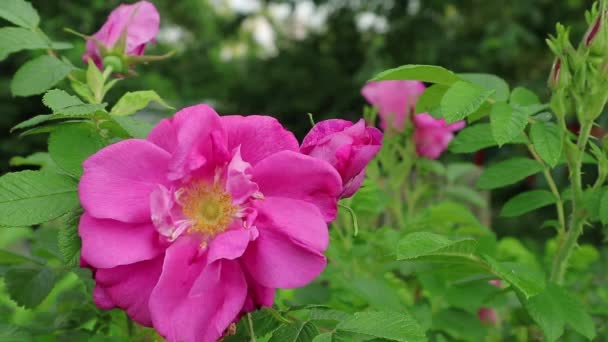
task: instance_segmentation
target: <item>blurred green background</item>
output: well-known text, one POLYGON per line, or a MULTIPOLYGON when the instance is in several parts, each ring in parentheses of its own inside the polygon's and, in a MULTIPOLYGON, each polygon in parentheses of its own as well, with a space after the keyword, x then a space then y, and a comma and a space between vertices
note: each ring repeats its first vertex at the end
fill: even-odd
MULTIPOLYGON (((585 29, 583 12, 592 2, 580 0, 453 0, 300 0, 152 0, 161 13, 161 30, 157 43, 149 48, 149 53, 160 54, 174 49, 178 53, 170 60, 137 68, 141 77, 126 80, 109 95, 110 102, 125 90, 155 89, 176 108, 199 102, 209 102, 221 113, 262 113, 276 116, 289 128, 302 135, 308 127, 307 113, 313 113, 317 119, 328 117, 358 118, 365 103, 358 90, 377 71, 408 63, 439 64, 454 70, 495 73, 513 84, 529 86, 546 96, 545 81, 552 60, 544 41, 557 21, 574 26, 573 37, 581 36, 585 29)), ((45 112, 37 98, 11 98, 8 82, 17 67, 30 57, 26 51, 4 60, 0 72, 0 172, 8 171, 8 159, 14 155, 24 155, 44 148, 44 137, 19 138, 9 134, 9 128, 20 121, 45 112)), ((59 1, 32 0, 41 15, 43 30, 56 40, 78 41, 78 45, 66 54, 79 63, 84 45, 78 38, 63 31, 65 26, 89 35, 97 31, 111 10, 122 2, 117 0, 59 1)))
MULTIPOLYGON (((359 92, 365 81, 379 71, 407 63, 438 64, 456 71, 493 73, 507 80, 512 86, 521 85, 534 89, 545 101, 549 95, 545 83, 553 59, 544 41, 554 30, 556 21, 571 26, 574 40, 582 36, 587 27, 583 13, 591 4, 592 0, 368 0, 178 0, 152 0, 161 14, 161 28, 156 44, 149 46, 148 54, 162 54, 174 49, 177 55, 166 61, 138 67, 139 77, 126 79, 110 92, 107 100, 112 103, 127 90, 154 89, 176 108, 202 102, 211 103, 220 114, 262 113, 274 116, 301 138, 309 128, 307 113, 313 113, 316 120, 330 117, 359 118, 365 102, 359 92)), ((9 133, 10 128, 20 121, 47 112, 38 98, 13 98, 9 91, 9 80, 19 66, 32 56, 23 51, 4 60, 0 72, 0 174, 10 170, 9 157, 45 150, 46 136, 20 137, 9 133)), ((122 2, 117 0, 61 1, 33 0, 42 18, 41 26, 53 39, 77 42, 75 48, 66 52, 72 61, 80 64, 85 42, 63 30, 67 27, 90 35, 100 28, 110 11, 122 2)), ((553 215, 552 208, 546 208, 519 220, 495 218, 494 225, 505 234, 521 233, 537 236, 553 236, 550 230, 538 230, 541 221, 553 215)), ((526 188, 544 185, 539 178, 526 184, 497 191, 493 197, 494 208, 500 209, 505 200, 526 188)), ((515 152, 509 148, 486 150, 485 160, 500 158, 515 152)), ((565 170, 555 170, 562 181, 568 180, 565 170)), ((600 234, 587 236, 587 240, 601 240, 600 234)))

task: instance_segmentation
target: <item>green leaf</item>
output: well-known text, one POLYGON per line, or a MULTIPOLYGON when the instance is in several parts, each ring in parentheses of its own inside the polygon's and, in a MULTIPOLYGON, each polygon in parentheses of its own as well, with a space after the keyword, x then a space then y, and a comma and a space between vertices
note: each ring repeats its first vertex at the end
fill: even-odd
POLYGON ((449 88, 441 100, 441 112, 447 123, 453 123, 463 119, 478 110, 493 93, 493 91, 487 91, 477 86, 465 81, 458 81, 449 88))
POLYGON ((20 123, 12 128, 11 131, 27 129, 46 123, 62 120, 68 120, 85 119, 93 116, 88 114, 82 115, 74 115, 52 114, 47 114, 45 115, 38 115, 20 123))
POLYGON ((152 129, 153 125, 149 123, 129 117, 113 116, 113 120, 118 126, 121 130, 127 133, 129 137, 145 139, 149 133, 152 129))
POLYGON ((102 148, 106 145, 93 126, 87 123, 79 123, 60 126, 52 132, 49 138, 49 153, 57 165, 66 172, 77 177, 81 176, 83 171, 82 163, 90 156, 102 148))
POLYGON ((559 162, 561 158, 563 147, 562 140, 559 128, 554 123, 537 121, 538 122, 533 123, 530 130, 531 139, 535 149, 539 155, 546 163, 552 167, 555 167, 559 162))
POLYGON ((16 73, 11 81, 11 90, 14 96, 29 96, 39 94, 52 87, 65 78, 69 73, 73 67, 52 56, 44 55, 29 61, 21 66, 16 73))
MULTIPOLYGON (((470 126, 469 126, 460 131, 452 141, 449 146, 449 150, 454 153, 470 153, 475 152, 484 148, 495 146, 498 144, 497 143, 493 136, 491 127, 489 123, 482 123, 470 126)), ((525 136, 521 135, 508 143, 515 144, 523 144, 527 142, 525 136)))
POLYGON ((551 283, 547 287, 545 291, 527 300, 524 300, 524 305, 530 315, 542 330, 545 336, 548 341, 554 341, 564 334, 564 326, 568 325, 581 334, 591 340, 595 339, 596 331, 592 317, 586 312, 581 304, 565 289, 555 284, 551 283))
MULTIPOLYGON (((599 218, 602 223, 602 224, 607 225, 608 223, 608 191, 603 191, 600 201, 599 212, 599 218)), ((601 190, 597 190, 595 191, 599 191, 601 190)))
POLYGON ((439 66, 429 65, 405 65, 382 72, 374 77, 371 81, 392 80, 418 80, 424 82, 443 84, 448 86, 460 80, 460 77, 451 71, 439 66))
POLYGON ((26 157, 16 156, 11 158, 9 162, 10 166, 35 166, 40 167, 41 170, 51 171, 55 172, 59 171, 56 165, 48 153, 44 152, 36 152, 26 157))
POLYGON ((174 109, 164 102, 161 98, 155 91, 151 90, 128 92, 120 98, 118 102, 114 106, 111 111, 110 114, 118 116, 124 116, 131 115, 144 108, 152 101, 154 101, 169 109, 174 109))
POLYGON ((426 89, 421 95, 416 103, 416 113, 423 113, 427 112, 434 117, 439 118, 441 117, 440 106, 441 100, 449 88, 448 86, 441 84, 434 84, 426 89))
POLYGON ((491 74, 475 73, 460 73, 459 76, 463 79, 472 83, 488 91, 494 92, 491 98, 497 101, 507 101, 509 97, 509 87, 507 83, 501 78, 497 76, 491 74))
POLYGON ((557 200, 555 196, 550 192, 546 190, 533 190, 531 191, 523 192, 510 199, 505 203, 499 216, 506 217, 515 217, 548 205, 555 203, 557 200))
POLYGON ((291 324, 286 324, 281 326, 274 332, 272 337, 268 342, 309 342, 313 340, 315 336, 319 335, 319 330, 312 322, 306 321, 298 321, 291 324))
POLYGON ((479 320, 478 316, 464 311, 452 309, 445 309, 433 315, 432 326, 434 330, 439 330, 444 331, 451 336, 460 341, 483 341, 487 335, 487 328, 483 326, 482 322, 479 320))
POLYGON ((515 104, 521 106, 529 106, 533 105, 540 104, 540 101, 537 95, 533 92, 523 87, 515 87, 512 92, 509 100, 511 104, 515 104))
POLYGON ((0 341, 7 342, 17 342, 30 341, 34 340, 33 336, 29 332, 22 328, 18 326, 12 324, 6 323, 0 323, 0 341))
POLYGON ((71 268, 79 267, 80 259, 81 241, 78 232, 78 226, 81 212, 78 211, 73 213, 67 218, 64 227, 63 225, 59 231, 58 238, 58 246, 65 266, 71 268))
POLYGON ((465 176, 476 173, 481 169, 476 165, 472 163, 467 163, 461 162, 459 163, 451 163, 447 165, 446 171, 446 175, 448 182, 453 183, 465 176))
POLYGON ((0 17, 16 25, 26 28, 32 29, 38 26, 40 19, 38 14, 31 4, 32 3, 22 0, 2 0, 0 3, 0 17))
POLYGON ((476 184, 477 188, 486 190, 498 188, 513 184, 539 172, 543 171, 543 168, 541 164, 534 160, 520 157, 517 157, 496 163, 488 167, 481 175, 476 184))
POLYGON ((0 179, 0 225, 9 226, 28 226, 43 223, 57 218, 79 206, 76 181, 69 177, 44 171, 23 171, 3 175, 0 179))
POLYGON ((71 95, 66 92, 62 90, 56 89, 52 89, 46 92, 42 99, 43 104, 49 108, 55 113, 59 112, 63 109, 74 106, 82 105, 84 104, 78 97, 71 95))
POLYGON ((45 267, 36 267, 34 268, 13 268, 8 270, 4 277, 7 291, 11 298, 19 305, 29 308, 34 308, 43 301, 54 287, 56 279, 55 273, 52 269, 45 267))
POLYGON ((332 342, 333 340, 333 333, 322 333, 324 334, 317 335, 313 340, 313 342, 332 342))
POLYGON ((96 101, 94 102, 100 102, 102 97, 104 85, 105 81, 102 73, 94 62, 89 58, 88 61, 88 65, 86 73, 86 82, 88 86, 92 92, 96 101))
POLYGON ((376 312, 370 311, 368 312, 360 312, 356 313, 350 318, 338 324, 335 330, 361 334, 397 341, 407 342, 422 341, 427 341, 425 334, 417 321, 409 314, 404 311, 398 312, 376 312))
POLYGON ((478 207, 483 208, 487 207, 487 199, 482 196, 481 194, 467 186, 449 186, 444 189, 446 195, 456 200, 468 202, 478 207))
POLYGON ((494 274, 509 283, 527 298, 534 296, 541 292, 545 287, 544 274, 539 270, 529 265, 512 262, 498 262, 489 256, 485 255, 482 257, 490 266, 494 274))
POLYGON ((4 60, 9 54, 24 50, 45 49, 49 48, 49 45, 42 35, 28 29, 17 27, 4 27, 0 29, 0 61, 4 60))
POLYGON ((494 138, 500 147, 501 146, 510 142, 521 135, 527 125, 529 115, 525 112, 511 106, 505 102, 498 102, 493 105, 490 115, 492 133, 494 138))
POLYGON ((469 238, 462 238, 453 240, 438 234, 427 232, 416 232, 405 235, 403 239, 399 241, 397 249, 397 260, 414 260, 422 257, 433 256, 462 257, 468 257, 472 255, 476 248, 476 240, 469 238))
MULTIPOLYGON (((4 250, 0 250, 0 265, 9 265, 24 264, 31 263, 32 259, 29 258, 9 251, 4 250)), ((15 229, 13 228, 1 228, 4 229, 15 229)))

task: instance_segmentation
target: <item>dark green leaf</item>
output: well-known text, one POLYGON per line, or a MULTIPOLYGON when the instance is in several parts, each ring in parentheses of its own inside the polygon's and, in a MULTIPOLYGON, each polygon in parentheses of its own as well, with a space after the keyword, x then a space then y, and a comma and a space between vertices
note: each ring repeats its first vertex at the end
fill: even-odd
MULTIPOLYGON (((466 127, 460 131, 452 141, 449 146, 450 151, 456 153, 470 153, 475 152, 484 148, 495 146, 498 145, 492 134, 492 130, 489 123, 482 123, 466 127)), ((526 143, 526 139, 522 134, 515 139, 509 142, 513 144, 521 144, 526 143)))
POLYGON ((503 207, 500 215, 504 217, 515 217, 548 205, 555 203, 557 200, 555 196, 551 192, 544 190, 533 190, 531 191, 521 193, 510 199, 503 207))
POLYGON ((404 311, 398 312, 376 312, 370 311, 368 312, 360 312, 356 313, 350 318, 338 324, 336 328, 339 331, 343 331, 360 334, 397 341, 407 342, 426 341, 427 339, 422 329, 417 321, 409 314, 404 311))
POLYGON ((69 177, 44 171, 24 171, 6 174, 0 178, 0 225, 11 226, 26 226, 38 224, 57 218, 79 206, 76 181, 69 177))
POLYGON ((469 238, 465 238, 453 240, 441 235, 429 232, 414 232, 406 235, 399 243, 397 249, 397 260, 412 260, 423 257, 430 256, 463 257, 470 257, 475 250, 476 246, 476 240, 469 238))
POLYGON ((547 286, 546 290, 535 296, 524 301, 524 304, 530 315, 543 331, 548 341, 555 341, 563 334, 565 325, 568 325, 592 341, 596 335, 594 323, 592 318, 584 309, 580 303, 566 290, 552 283, 547 286))
POLYGON ((521 106, 529 106, 533 105, 540 104, 540 101, 537 95, 533 92, 523 87, 515 87, 512 92, 509 100, 511 104, 515 104, 521 106))
POLYGON ((460 73, 459 76, 463 79, 468 81, 488 91, 494 92, 491 98, 497 101, 507 101, 509 97, 509 88, 508 84, 504 80, 497 76, 491 74, 475 73, 460 73))
POLYGON ((463 119, 478 110, 493 93, 493 91, 487 91, 477 86, 465 81, 458 81, 449 88, 441 100, 441 112, 447 123, 453 123, 463 119))
POLYGON ((80 259, 81 241, 78 232, 78 227, 81 211, 77 211, 72 213, 65 219, 65 223, 59 231, 58 238, 58 246, 65 266, 71 268, 79 267, 80 259))
POLYGON ((452 72, 440 66, 428 65, 405 65, 396 68, 387 70, 375 76, 371 81, 392 80, 417 80, 425 82, 451 85, 461 79, 458 76, 452 72))
POLYGON ((52 132, 49 138, 49 153, 57 165, 66 172, 74 176, 79 177, 83 171, 82 163, 90 156, 105 146, 104 140, 99 135, 93 126, 87 123, 64 125, 60 126, 52 132))
POLYGON ((424 113, 426 112, 435 117, 439 118, 442 116, 440 112, 440 106, 441 100, 446 92, 449 88, 448 86, 441 84, 434 84, 426 89, 419 98, 416 104, 416 113, 424 113))
POLYGON ((538 121, 533 123, 530 130, 530 135, 534 148, 543 160, 552 167, 555 167, 559 162, 561 158, 563 147, 562 140, 559 128, 554 123, 538 121))
POLYGON ((481 189, 493 189, 503 187, 520 181, 543 170, 543 166, 535 160, 518 157, 496 163, 488 167, 481 175, 477 182, 476 186, 481 189))
POLYGON ((315 336, 319 334, 318 328, 312 322, 306 321, 298 321, 291 324, 285 324, 280 327, 274 332, 272 337, 268 342, 309 342, 313 340, 315 336))
POLYGON ((65 78, 74 67, 65 63, 54 57, 47 55, 43 55, 35 59, 29 61, 21 66, 11 81, 11 90, 14 96, 29 96, 39 94, 47 90, 65 78))
POLYGON ((505 102, 498 102, 493 105, 490 115, 492 133, 494 138, 500 147, 501 146, 510 142, 521 135, 527 125, 529 116, 524 112, 516 108, 514 108, 505 102))
POLYGON ((516 289, 527 298, 534 296, 543 291, 545 284, 545 277, 542 271, 521 263, 509 262, 498 262, 492 258, 484 254, 484 258, 491 268, 493 273, 512 285, 516 289))
POLYGON ((43 301, 54 287, 56 279, 55 273, 52 269, 45 267, 38 267, 34 268, 13 268, 7 271, 4 278, 6 285, 7 291, 12 299, 18 304, 27 308, 34 308, 43 301))

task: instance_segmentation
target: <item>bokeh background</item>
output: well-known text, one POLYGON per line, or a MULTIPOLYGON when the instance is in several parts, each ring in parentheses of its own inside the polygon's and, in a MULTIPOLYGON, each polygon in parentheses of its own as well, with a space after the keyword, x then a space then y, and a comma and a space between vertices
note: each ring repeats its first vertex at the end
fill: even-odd
MULTIPOLYGON (((306 113, 313 113, 317 120, 330 117, 359 118, 365 103, 360 94, 361 86, 378 71, 408 63, 439 64, 455 71, 493 73, 507 80, 512 86, 521 85, 534 89, 545 101, 549 95, 545 83, 553 59, 544 41, 553 32, 556 21, 573 27, 572 37, 580 37, 586 29, 583 12, 592 4, 589 0, 301 0, 151 0, 161 12, 161 29, 156 43, 148 49, 149 54, 161 54, 174 49, 177 55, 167 61, 138 67, 139 77, 124 80, 107 96, 110 103, 127 90, 154 89, 176 108, 200 102, 210 103, 222 114, 264 113, 274 116, 301 138, 310 126, 306 113)), ((45 150, 45 136, 18 137, 9 133, 10 128, 20 121, 46 112, 38 98, 12 98, 9 89, 9 80, 19 66, 30 57, 26 51, 10 56, 0 67, 0 174, 12 169, 9 165, 10 157, 45 150)), ((79 61, 85 43, 63 30, 67 27, 89 35, 96 32, 112 9, 122 2, 118 0, 85 0, 60 1, 32 0, 42 19, 41 27, 54 39, 79 42, 74 49, 66 52, 72 61, 79 61)), ((529 236, 532 243, 540 237, 553 235, 549 229, 539 231, 540 222, 554 214, 551 207, 517 220, 505 220, 495 217, 499 235, 521 233, 529 236)), ((493 194, 494 207, 499 210, 502 202, 528 187, 543 186, 542 179, 532 179, 524 185, 505 189, 493 194)), ((513 152, 495 149, 486 152, 483 158, 487 162, 513 152)), ((584 238, 597 243, 602 237, 598 233, 584 238)), ((563 171, 560 178, 565 181, 567 176, 563 171)), ((474 156, 458 157, 472 160, 474 156)))

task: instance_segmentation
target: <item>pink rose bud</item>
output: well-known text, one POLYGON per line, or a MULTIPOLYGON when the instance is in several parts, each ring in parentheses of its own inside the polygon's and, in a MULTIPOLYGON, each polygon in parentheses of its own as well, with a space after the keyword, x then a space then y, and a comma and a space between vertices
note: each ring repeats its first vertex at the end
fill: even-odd
POLYGON ((464 121, 459 121, 449 125, 447 125, 444 119, 436 119, 426 113, 422 113, 414 116, 413 120, 415 128, 414 137, 414 141, 416 145, 416 149, 419 156, 425 157, 431 159, 437 159, 448 146, 450 142, 454 137, 453 132, 462 129, 465 125, 464 121))
POLYGON ((336 119, 318 122, 305 137, 301 146, 301 152, 316 158, 326 161, 332 165, 342 177, 343 189, 340 198, 347 198, 352 196, 360 187, 365 176, 365 168, 378 152, 381 147, 383 134, 375 127, 366 127, 363 118, 354 124, 349 121, 336 119))
POLYGON ((491 308, 481 308, 478 310, 478 314, 479 320, 483 323, 493 325, 497 324, 497 314, 495 310, 491 308))
POLYGON ((602 14, 599 14, 592 26, 590 27, 585 35, 584 39, 585 43, 586 46, 590 46, 592 42, 593 42, 600 30, 603 18, 602 14))
POLYGON ((126 56, 138 56, 143 55, 146 45, 154 40, 159 30, 160 17, 158 12, 154 5, 147 1, 140 1, 131 5, 121 4, 119 7, 112 11, 107 20, 98 32, 93 35, 86 43, 86 51, 82 58, 85 62, 90 58, 95 62, 97 66, 101 67, 103 58, 107 56, 118 56, 122 58, 126 56))
POLYGON ((377 109, 380 120, 380 126, 384 131, 389 126, 398 131, 402 131, 409 114, 413 114, 415 111, 416 102, 425 89, 424 83, 418 81, 388 80, 389 81, 371 82, 362 87, 361 93, 367 100, 371 104, 377 109))

